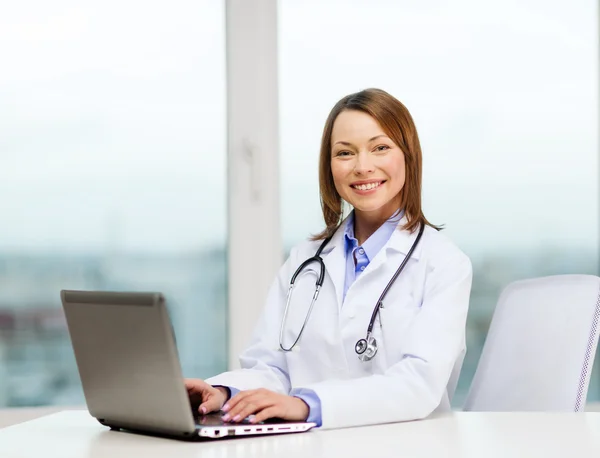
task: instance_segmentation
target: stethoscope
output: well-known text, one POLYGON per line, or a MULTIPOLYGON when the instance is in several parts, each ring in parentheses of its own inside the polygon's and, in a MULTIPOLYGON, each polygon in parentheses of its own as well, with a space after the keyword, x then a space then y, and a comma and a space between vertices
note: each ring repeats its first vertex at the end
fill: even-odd
MULTIPOLYGON (((294 348, 300 339, 302 335, 320 291, 323 283, 325 271, 325 265, 321 257, 321 253, 333 235, 324 240, 314 256, 304 261, 297 269, 290 280, 290 284, 287 295, 286 305, 280 329, 279 344, 281 350, 288 352, 294 348), (296 339, 288 349, 283 346, 283 336, 293 290, 295 285, 295 280, 310 263, 315 263, 319 264, 319 273, 316 280, 315 291, 312 298, 311 303, 303 324, 296 339)), ((372 334, 373 327, 380 309, 383 308, 383 300, 394 282, 403 270, 419 242, 424 230, 424 226, 422 223, 416 238, 407 254, 397 270, 392 277, 381 294, 372 313, 367 332, 366 337, 358 340, 355 345, 355 351, 361 361, 370 361, 376 354, 378 349, 378 345, 376 340, 372 334)))

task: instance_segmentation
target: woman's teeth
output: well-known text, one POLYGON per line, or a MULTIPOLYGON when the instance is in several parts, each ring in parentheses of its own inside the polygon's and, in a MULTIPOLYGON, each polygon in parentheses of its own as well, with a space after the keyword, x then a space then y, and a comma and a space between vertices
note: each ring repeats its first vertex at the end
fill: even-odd
POLYGON ((352 187, 356 188, 354 189, 362 190, 364 191, 373 189, 381 185, 383 183, 381 182, 375 182, 377 183, 372 183, 361 185, 353 185, 352 187))

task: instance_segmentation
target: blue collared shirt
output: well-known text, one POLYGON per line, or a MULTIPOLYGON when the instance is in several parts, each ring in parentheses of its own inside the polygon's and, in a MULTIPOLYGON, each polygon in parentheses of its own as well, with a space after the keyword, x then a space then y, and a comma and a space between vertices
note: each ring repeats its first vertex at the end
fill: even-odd
POLYGON ((381 249, 386 245, 394 231, 397 227, 402 217, 402 212, 397 212, 380 226, 360 247, 354 235, 354 212, 349 216, 344 233, 346 263, 345 280, 343 299, 345 299, 348 289, 365 269, 381 249))
MULTIPOLYGON (((360 246, 354 235, 354 211, 348 218, 344 231, 344 240, 346 264, 343 299, 344 301, 348 290, 361 273, 365 270, 368 265, 381 249, 386 245, 394 231, 397 227, 403 215, 403 212, 397 212, 385 222, 360 246)), ((321 427, 322 421, 321 403, 317 394, 313 390, 305 388, 293 388, 290 392, 290 396, 297 397, 305 402, 309 408, 308 422, 313 422, 321 427)), ((232 397, 240 391, 236 388, 228 387, 232 397)))

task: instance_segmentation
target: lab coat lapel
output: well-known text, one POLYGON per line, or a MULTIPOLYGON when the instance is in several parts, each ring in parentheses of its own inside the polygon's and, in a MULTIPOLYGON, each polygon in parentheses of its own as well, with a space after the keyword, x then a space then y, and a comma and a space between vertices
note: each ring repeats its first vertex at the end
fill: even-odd
MULTIPOLYGON (((366 269, 357 280, 364 276, 365 277, 370 275, 374 272, 386 262, 388 258, 388 252, 392 255, 396 253, 407 255, 418 233, 418 230, 412 233, 402 229, 402 228, 407 222, 407 218, 403 217, 398 224, 398 226, 392 234, 387 244, 386 244, 369 264, 366 269)), ((418 259, 420 254, 421 241, 413 253, 411 258, 418 259)))
MULTIPOLYGON (((393 233, 386 247, 386 251, 389 251, 407 255, 416 239, 419 232, 419 227, 412 233, 402 229, 408 222, 405 215, 400 222, 398 228, 393 233)), ((416 246, 411 258, 419 260, 423 244, 423 240, 425 237, 425 233, 424 233, 418 245, 416 246)))
POLYGON ((345 283, 345 266, 346 262, 345 255, 344 234, 345 220, 344 220, 330 241, 322 252, 322 256, 326 269, 326 273, 330 278, 334 287, 338 310, 341 310, 343 295, 343 291, 345 283))
MULTIPOLYGON (((345 274, 346 266, 344 236, 344 230, 347 220, 345 219, 340 225, 333 237, 323 251, 322 255, 326 269, 326 273, 330 278, 334 286, 338 309, 341 310, 343 299, 343 292, 345 284, 345 274)), ((366 270, 359 277, 356 282, 362 281, 371 275, 386 262, 388 255, 388 250, 392 254, 397 253, 407 255, 419 231, 417 230, 411 233, 401 228, 408 222, 405 215, 400 221, 397 228, 392 234, 388 242, 368 265, 366 270)), ((413 253, 412 258, 417 260, 421 255, 422 239, 413 253)))

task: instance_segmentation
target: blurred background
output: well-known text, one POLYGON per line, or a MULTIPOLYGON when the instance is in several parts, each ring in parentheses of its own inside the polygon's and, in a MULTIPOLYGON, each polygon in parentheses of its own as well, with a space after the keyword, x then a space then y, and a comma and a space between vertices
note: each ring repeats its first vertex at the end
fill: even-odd
MULTIPOLYGON (((161 290, 168 298, 185 376, 206 377, 227 369, 228 303, 227 155, 225 5, 222 0, 173 0, 169 2, 124 0, 96 2, 27 0, 0 4, 0 406, 78 405, 84 400, 59 298, 60 289, 161 290)), ((415 1, 278 0, 278 51, 280 154, 280 212, 284 251, 321 229, 317 168, 319 140, 326 116, 339 97, 369 87, 381 87, 395 96, 410 109, 420 134, 424 158, 424 211, 431 223, 445 225, 445 231, 473 260, 474 277, 468 328, 468 351, 454 403, 459 408, 467 392, 499 293, 512 280, 553 274, 576 273, 600 274, 599 244, 598 67, 598 0, 415 1)), ((600 374, 597 359, 588 396, 590 402, 600 401, 600 374)))

